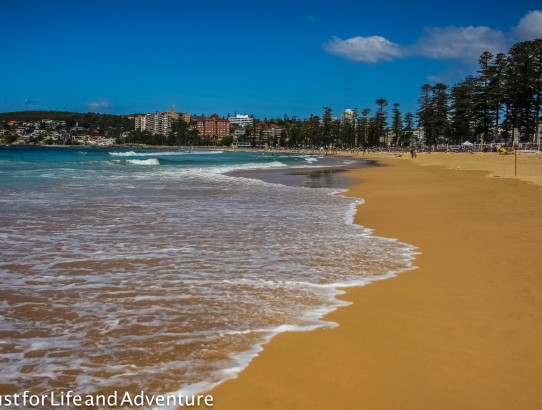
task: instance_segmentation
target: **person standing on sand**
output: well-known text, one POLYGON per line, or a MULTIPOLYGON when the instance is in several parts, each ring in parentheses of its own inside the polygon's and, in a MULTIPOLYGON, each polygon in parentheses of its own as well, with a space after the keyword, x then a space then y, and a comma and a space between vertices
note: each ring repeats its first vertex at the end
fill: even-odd
POLYGON ((416 158, 417 154, 417 150, 415 149, 413 149, 410 151, 411 155, 412 158, 416 158))

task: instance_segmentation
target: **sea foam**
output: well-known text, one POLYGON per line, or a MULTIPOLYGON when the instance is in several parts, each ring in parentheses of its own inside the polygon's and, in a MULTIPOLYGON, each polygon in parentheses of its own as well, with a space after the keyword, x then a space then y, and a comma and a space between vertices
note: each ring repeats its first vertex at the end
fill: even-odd
MULTIPOLYGON (((363 285, 412 268, 414 248, 398 241, 371 236, 371 230, 352 224, 355 209, 363 201, 336 194, 338 190, 294 187, 223 175, 233 170, 282 168, 309 164, 302 158, 255 157, 251 154, 213 154, 214 160, 202 154, 194 165, 135 166, 160 164, 161 151, 142 156, 116 155, 111 152, 88 150, 79 163, 72 157, 60 167, 55 163, 39 163, 49 176, 45 185, 39 171, 25 172, 16 183, 9 182, 20 161, 0 169, 0 176, 10 183, 0 186, 0 233, 3 245, 0 275, 7 299, 0 304, 0 330, 10 334, 10 344, 0 359, 4 383, 19 383, 48 391, 68 379, 71 390, 91 392, 113 387, 118 390, 136 385, 139 390, 158 383, 165 391, 202 392, 236 374, 261 350, 263 344, 278 333, 336 326, 321 319, 329 312, 347 303, 336 299, 343 287, 363 285), (73 368, 84 370, 73 378, 73 368), (32 373, 20 372, 25 365, 32 373)), ((324 157, 315 165, 329 166, 324 157)))

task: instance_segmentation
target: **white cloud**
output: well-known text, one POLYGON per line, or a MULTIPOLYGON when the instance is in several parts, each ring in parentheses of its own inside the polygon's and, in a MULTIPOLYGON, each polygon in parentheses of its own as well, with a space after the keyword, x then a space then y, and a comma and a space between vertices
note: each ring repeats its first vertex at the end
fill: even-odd
POLYGON ((344 40, 335 36, 328 42, 323 44, 323 49, 329 53, 352 61, 370 63, 377 63, 401 57, 412 57, 421 56, 432 59, 441 60, 456 60, 475 65, 483 52, 488 51, 494 53, 505 52, 517 41, 532 40, 536 38, 542 38, 542 10, 529 11, 507 35, 500 30, 485 26, 453 27, 426 27, 418 40, 413 45, 401 45, 379 36, 355 37, 344 40))
POLYGON ((415 55, 419 55, 438 60, 446 60, 451 59, 462 60, 468 62, 475 62, 484 51, 489 51, 493 53, 502 52, 506 52, 507 48, 507 41, 505 36, 500 30, 494 29, 485 26, 475 27, 472 26, 468 27, 445 27, 441 28, 433 27, 425 28, 424 33, 419 39, 415 45, 410 48, 411 53, 415 55))
POLYGON ((533 40, 537 38, 542 38, 542 11, 535 10, 528 13, 520 20, 518 25, 512 29, 512 34, 516 40, 522 41, 533 40))
POLYGON ((106 101, 95 101, 88 103, 86 107, 87 111, 92 112, 101 112, 110 110, 112 107, 110 103, 106 101))
POLYGON ((390 61, 395 58, 401 56, 401 46, 388 40, 383 37, 378 36, 362 37, 358 36, 344 40, 335 36, 328 42, 323 44, 323 48, 327 52, 353 61, 371 63, 376 63, 382 61, 390 61))

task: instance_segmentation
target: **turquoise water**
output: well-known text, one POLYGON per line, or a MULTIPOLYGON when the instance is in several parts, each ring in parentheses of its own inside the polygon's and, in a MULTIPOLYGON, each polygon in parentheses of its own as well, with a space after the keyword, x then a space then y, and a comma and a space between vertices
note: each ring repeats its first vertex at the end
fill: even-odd
POLYGON ((372 236, 370 230, 351 224, 358 200, 337 195, 337 189, 293 186, 228 175, 233 171, 268 171, 301 174, 309 170, 325 170, 353 162, 348 158, 253 152, 102 149, 26 147, 0 147, 0 277, 3 285, 0 294, 0 384, 11 384, 19 391, 73 390, 83 395, 111 389, 159 394, 172 391, 201 392, 239 372, 261 348, 261 344, 277 333, 289 330, 307 330, 334 324, 319 320, 324 314, 343 304, 335 299, 338 287, 359 285, 412 268, 413 247, 393 240, 372 236))

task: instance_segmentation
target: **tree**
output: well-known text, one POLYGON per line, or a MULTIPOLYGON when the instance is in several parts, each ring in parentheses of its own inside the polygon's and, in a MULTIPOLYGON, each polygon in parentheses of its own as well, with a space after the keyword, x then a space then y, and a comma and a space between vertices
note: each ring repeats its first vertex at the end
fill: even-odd
POLYGON ((409 144, 407 145, 413 145, 414 141, 413 142, 414 120, 414 115, 410 112, 405 114, 404 119, 404 124, 405 124, 403 136, 404 136, 404 142, 409 144))
POLYGON ((527 41, 516 44, 509 50, 509 58, 506 73, 506 88, 509 107, 507 114, 507 120, 511 123, 512 127, 516 127, 519 129, 524 141, 534 141, 540 114, 540 87, 542 83, 541 75, 542 77, 542 47, 541 45, 542 39, 538 39, 533 41, 527 41))
POLYGON ((333 120, 332 115, 332 109, 328 107, 324 107, 324 114, 322 118, 322 127, 321 131, 322 135, 322 146, 329 146, 333 141, 333 133, 332 124, 333 120))
POLYGON ((382 142, 386 147, 389 143, 387 139, 385 127, 387 126, 387 114, 384 110, 384 107, 388 105, 388 101, 385 99, 379 99, 375 102, 379 106, 376 116, 376 133, 378 138, 378 142, 382 142))
POLYGON ((505 99, 505 75, 508 61, 506 55, 502 53, 498 53, 495 57, 493 62, 490 83, 490 106, 494 113, 494 131, 493 140, 498 142, 499 136, 500 122, 502 109, 505 99))
POLYGON ((9 135, 4 135, 3 138, 6 144, 11 144, 17 141, 19 137, 15 134, 7 134, 9 135))
POLYGON ((339 123, 340 143, 343 147, 353 148, 356 144, 357 136, 356 130, 356 126, 358 115, 358 110, 354 109, 352 114, 352 118, 344 118, 341 125, 339 123))
POLYGON ((363 109, 361 113, 361 117, 358 121, 357 128, 358 141, 358 145, 365 147, 369 146, 369 117, 370 109, 363 109))
POLYGON ((433 86, 426 84, 422 86, 420 95, 418 99, 419 108, 417 113, 420 124, 424 131, 426 145, 432 145, 442 143, 447 141, 449 125, 448 118, 448 113, 449 109, 448 104, 449 97, 447 93, 447 86, 441 82, 433 86))
POLYGON ((201 141, 198 130, 194 127, 191 127, 189 123, 186 122, 181 118, 173 120, 172 125, 172 130, 167 137, 167 141, 168 145, 185 146, 200 145, 201 141))
POLYGON ((419 107, 417 112, 418 122, 421 128, 423 129, 426 141, 432 141, 433 139, 432 121, 431 120, 433 116, 433 108, 431 99, 431 95, 432 87, 428 84, 424 84, 421 88, 420 95, 418 98, 418 107, 419 107))
POLYGON ((493 59, 493 54, 486 51, 480 57, 479 62, 480 68, 477 73, 481 74, 477 78, 477 84, 475 98, 475 108, 476 130, 478 135, 481 135, 481 142, 482 144, 487 141, 490 134, 490 129, 494 122, 494 114, 491 109, 492 105, 491 97, 492 73, 493 69, 491 64, 493 59))
POLYGON ((403 143, 402 139, 403 133, 403 126, 402 122, 401 113, 398 108, 400 104, 394 102, 392 127, 393 137, 393 145, 402 145, 403 143))
POLYGON ((448 131, 449 127, 448 114, 449 109, 448 104, 449 97, 447 93, 447 86, 441 82, 432 87, 432 99, 431 103, 433 106, 433 115, 431 119, 433 132, 433 144, 440 144, 448 141, 448 131))
POLYGON ((467 76, 464 80, 453 87, 450 94, 451 106, 450 104, 451 116, 450 132, 452 140, 455 144, 460 144, 465 141, 474 139, 474 104, 473 100, 476 86, 476 82, 475 78, 471 76, 467 76))
POLYGON ((537 139, 538 146, 540 149, 540 138, 541 129, 540 131, 541 115, 542 91, 542 39, 536 39, 531 42, 533 58, 533 80, 534 91, 535 131, 535 135, 537 139))
POLYGON ((223 138, 219 141, 219 145, 226 146, 230 146, 232 145, 234 140, 233 137, 234 136, 228 136, 223 138))

